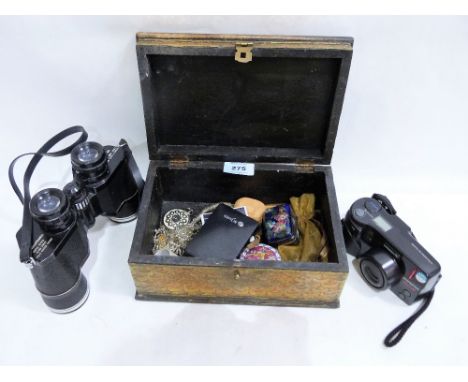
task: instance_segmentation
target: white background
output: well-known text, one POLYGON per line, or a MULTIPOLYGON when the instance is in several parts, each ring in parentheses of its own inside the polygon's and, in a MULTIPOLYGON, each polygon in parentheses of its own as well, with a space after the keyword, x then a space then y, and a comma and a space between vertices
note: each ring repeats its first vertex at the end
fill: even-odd
MULTIPOLYGON (((468 18, 360 17, 0 17, 0 127, 2 134, 0 209, 3 248, 0 267, 0 364, 273 364, 354 365, 468 365, 467 337, 468 252, 466 248, 468 207, 467 106, 468 18), (118 226, 101 218, 89 233, 92 253, 84 269, 91 287, 90 299, 78 312, 63 316, 50 314, 35 289, 30 273, 19 262, 15 234, 20 225, 22 208, 7 181, 7 167, 13 156, 37 149, 46 139, 73 123, 85 126, 92 140, 115 145, 122 136, 128 140, 143 174, 149 166, 135 50, 136 31, 328 35, 347 35, 355 37, 353 61, 332 164, 340 209, 342 216, 355 199, 377 192, 387 194, 423 245, 442 263, 443 275, 432 304, 396 348, 386 350, 381 343, 384 336, 417 308, 407 306, 389 291, 377 293, 369 289, 351 267, 338 310, 147 302, 134 301, 134 285, 126 262, 136 222, 118 226)), ((63 186, 70 178, 68 158, 43 160, 32 182, 32 192, 46 186, 63 186)), ((16 173, 20 179, 24 164, 16 173)))

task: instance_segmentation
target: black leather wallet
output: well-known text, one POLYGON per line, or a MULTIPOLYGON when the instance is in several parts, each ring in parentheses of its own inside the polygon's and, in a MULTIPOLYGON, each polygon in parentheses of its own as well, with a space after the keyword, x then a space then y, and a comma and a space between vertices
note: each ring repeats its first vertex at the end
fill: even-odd
POLYGON ((224 204, 220 204, 200 230, 189 243, 186 249, 186 255, 201 258, 214 258, 228 260, 232 260, 237 258, 257 228, 258 224, 256 221, 248 217, 224 204))

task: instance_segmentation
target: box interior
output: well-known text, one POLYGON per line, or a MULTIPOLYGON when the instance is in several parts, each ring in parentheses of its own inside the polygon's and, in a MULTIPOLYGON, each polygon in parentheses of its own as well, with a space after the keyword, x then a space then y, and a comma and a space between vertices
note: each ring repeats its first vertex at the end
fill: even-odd
POLYGON ((178 145, 253 147, 264 148, 302 149, 307 151, 310 157, 320 157, 323 153, 341 61, 336 58, 325 58, 257 57, 247 65, 237 63, 232 57, 157 55, 148 56, 154 93, 154 107, 157 117, 158 144, 163 148, 178 145))
MULTIPOLYGON (((290 196, 299 196, 303 193, 310 192, 316 195, 316 218, 320 220, 326 232, 329 246, 329 263, 338 263, 338 258, 336 250, 335 236, 332 231, 330 207, 326 188, 325 173, 318 171, 311 173, 301 173, 272 167, 261 169, 257 167, 254 176, 241 176, 224 173, 221 168, 196 167, 187 169, 176 169, 165 166, 158 166, 155 170, 155 181, 144 225, 145 229, 141 254, 152 255, 154 229, 158 227, 165 212, 173 208, 191 208, 195 214, 211 204, 223 201, 233 203, 242 196, 246 196, 258 199, 266 203, 275 203, 288 202, 290 196)), ((174 258, 182 262, 191 258, 185 257, 174 258)))

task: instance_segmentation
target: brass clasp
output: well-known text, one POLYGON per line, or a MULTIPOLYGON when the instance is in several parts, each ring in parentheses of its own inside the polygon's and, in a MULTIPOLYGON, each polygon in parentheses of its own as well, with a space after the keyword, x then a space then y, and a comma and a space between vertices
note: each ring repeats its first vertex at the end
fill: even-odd
POLYGON ((238 62, 243 63, 247 63, 252 61, 253 57, 252 52, 253 44, 251 43, 237 43, 236 45, 235 60, 238 62))

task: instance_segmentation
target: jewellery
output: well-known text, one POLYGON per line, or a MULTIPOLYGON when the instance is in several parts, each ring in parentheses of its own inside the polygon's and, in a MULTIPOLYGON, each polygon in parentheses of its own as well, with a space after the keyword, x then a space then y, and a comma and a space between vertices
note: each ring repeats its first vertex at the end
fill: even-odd
POLYGON ((165 249, 161 249, 163 250, 158 250, 153 254, 156 256, 178 256, 169 250, 165 249))
POLYGON ((182 209, 173 209, 169 211, 164 215, 163 222, 165 227, 171 230, 177 229, 189 224, 190 220, 190 212, 182 209))
POLYGON ((268 245, 264 244, 259 244, 252 248, 246 248, 240 256, 240 260, 252 260, 256 261, 260 260, 281 261, 281 257, 278 251, 274 248, 268 245))
POLYGON ((255 247, 260 244, 261 240, 261 232, 258 230, 256 234, 252 236, 251 237, 249 241, 249 242, 246 247, 247 249, 251 249, 251 248, 255 247))

